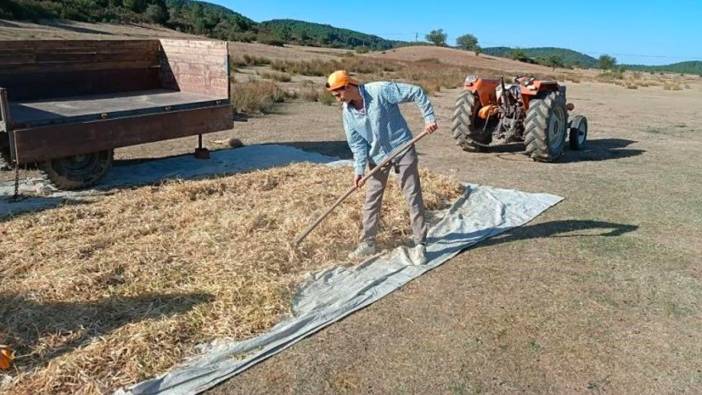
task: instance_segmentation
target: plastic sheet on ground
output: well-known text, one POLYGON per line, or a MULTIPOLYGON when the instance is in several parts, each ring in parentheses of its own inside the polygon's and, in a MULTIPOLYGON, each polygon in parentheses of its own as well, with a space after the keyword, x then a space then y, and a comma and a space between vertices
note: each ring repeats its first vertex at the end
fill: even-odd
POLYGON ((401 247, 351 268, 337 267, 313 275, 300 289, 293 300, 293 315, 260 336, 239 342, 216 341, 202 347, 202 353, 158 377, 118 391, 117 394, 152 394, 156 393, 187 394, 204 391, 291 346, 305 337, 382 298, 413 279, 442 264, 463 250, 481 241, 528 222, 550 207, 558 203, 562 198, 554 195, 531 193, 473 185, 469 185, 464 195, 456 201, 439 222, 430 229, 427 247, 427 265, 413 266, 406 247, 401 247))
POLYGON ((10 200, 14 193, 14 181, 0 182, 0 218, 12 215, 54 207, 68 201, 78 201, 107 193, 119 188, 158 183, 170 179, 192 179, 221 174, 230 174, 257 169, 262 169, 304 161, 316 163, 327 163, 338 159, 282 145, 253 145, 236 149, 212 151, 208 160, 200 160, 191 155, 185 155, 160 159, 148 160, 134 164, 114 166, 94 189, 77 191, 57 191, 47 180, 39 178, 21 180, 19 191, 21 195, 28 195, 17 201, 10 200))

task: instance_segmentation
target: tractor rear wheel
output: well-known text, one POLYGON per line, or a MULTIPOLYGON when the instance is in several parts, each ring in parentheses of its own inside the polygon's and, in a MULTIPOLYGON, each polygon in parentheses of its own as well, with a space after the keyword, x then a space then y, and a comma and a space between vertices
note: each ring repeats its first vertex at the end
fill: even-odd
POLYGON ((112 165, 113 157, 113 149, 98 152, 55 159, 44 161, 39 163, 39 168, 57 188, 65 190, 73 190, 88 187, 94 184, 101 178, 102 178, 112 165))
POLYGON ((457 99, 452 119, 452 134, 457 144, 466 151, 484 151, 490 143, 492 138, 491 133, 483 132, 482 128, 475 123, 480 104, 476 97, 472 92, 465 90, 457 99))
POLYGON ((549 162, 555 161, 562 155, 565 146, 568 124, 566 104, 564 96, 557 92, 551 92, 546 95, 530 101, 525 120, 524 142, 526 147, 526 152, 534 161, 549 162))

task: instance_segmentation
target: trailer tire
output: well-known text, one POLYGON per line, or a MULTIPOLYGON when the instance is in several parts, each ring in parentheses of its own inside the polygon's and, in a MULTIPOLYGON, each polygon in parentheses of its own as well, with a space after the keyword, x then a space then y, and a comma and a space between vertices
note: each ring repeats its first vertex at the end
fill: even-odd
POLYGON ((12 170, 13 166, 12 165, 11 154, 9 148, 10 147, 2 147, 4 148, 0 148, 0 171, 7 171, 12 170))
POLYGON ((39 168, 51 182, 55 186, 59 189, 70 190, 85 188, 93 185, 103 177, 112 165, 114 151, 111 149, 92 153, 48 160, 39 163, 39 168))
POLYGON ((533 160, 543 162, 552 162, 559 158, 562 154, 564 150, 568 128, 568 118, 565 99, 564 95, 557 92, 551 92, 544 96, 530 100, 525 120, 524 143, 526 148, 526 152, 533 160))
POLYGON ((481 127, 475 124, 475 120, 480 104, 473 93, 465 89, 458 98, 455 104, 454 111, 452 118, 452 134, 457 143, 464 151, 485 151, 490 143, 492 138, 491 133, 484 133, 481 127))

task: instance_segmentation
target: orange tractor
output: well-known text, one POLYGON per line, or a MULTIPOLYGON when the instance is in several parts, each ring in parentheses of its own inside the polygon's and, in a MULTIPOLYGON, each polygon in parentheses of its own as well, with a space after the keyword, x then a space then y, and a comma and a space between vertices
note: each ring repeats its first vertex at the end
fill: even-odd
POLYGON ((575 108, 571 103, 566 103, 566 88, 553 81, 542 81, 526 77, 516 77, 512 83, 505 84, 504 79, 495 80, 479 78, 470 74, 465 81, 465 89, 458 98, 452 120, 452 132, 457 144, 467 151, 486 151, 489 147, 505 143, 524 142, 526 153, 535 161, 550 162, 559 158, 564 151, 567 137, 571 149, 577 150, 582 148, 587 138, 587 119, 581 115, 576 115, 570 121, 567 113, 575 108))

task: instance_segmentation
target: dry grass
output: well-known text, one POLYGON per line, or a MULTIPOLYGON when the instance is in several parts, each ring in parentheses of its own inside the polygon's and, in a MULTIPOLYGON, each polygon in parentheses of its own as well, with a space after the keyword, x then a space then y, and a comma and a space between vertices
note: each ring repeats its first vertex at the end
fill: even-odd
MULTIPOLYGON (((289 311, 290 295, 306 273, 343 261, 357 239, 360 216, 361 193, 345 202, 295 251, 288 242, 323 209, 329 206, 349 185, 351 171, 319 165, 297 164, 286 167, 202 181, 178 181, 121 192, 87 204, 72 205, 7 220, 1 224, 0 270, 3 280, 0 286, 0 344, 8 344, 18 350, 17 369, 9 386, 0 390, 18 393, 102 393, 158 374, 194 352, 195 345, 218 337, 243 338, 265 331, 289 311)), ((394 184, 390 182, 384 205, 379 245, 390 249, 408 240, 411 233, 404 200, 394 184)), ((426 204, 429 209, 442 208, 461 193, 461 187, 452 180, 421 171, 426 204)))
POLYGON ((246 113, 269 113, 276 103, 284 102, 289 95, 286 91, 282 89, 272 81, 248 81, 250 82, 232 83, 231 90, 231 101, 235 111, 246 113))
POLYGON ((289 74, 272 71, 262 71, 257 73, 259 75, 263 78, 280 82, 289 82, 291 81, 291 77, 289 74))
POLYGON ((666 90, 678 91, 683 89, 679 83, 675 81, 667 81, 663 83, 663 89, 666 90))

